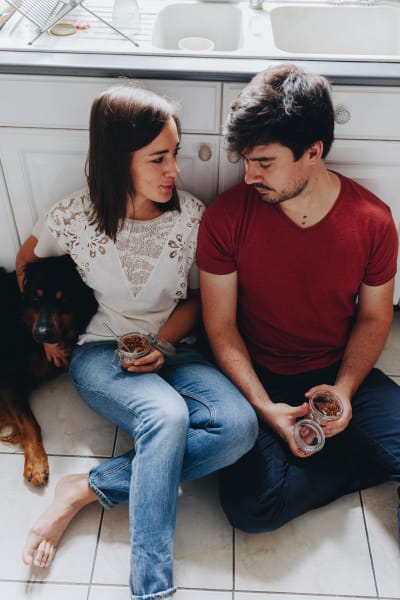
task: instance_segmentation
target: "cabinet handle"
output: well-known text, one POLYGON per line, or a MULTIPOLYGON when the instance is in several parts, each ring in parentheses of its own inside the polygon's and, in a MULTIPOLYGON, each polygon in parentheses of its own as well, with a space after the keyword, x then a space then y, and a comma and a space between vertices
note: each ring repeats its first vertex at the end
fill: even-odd
POLYGON ((208 161, 211 159, 212 155, 212 151, 209 145, 205 144, 202 144, 199 149, 198 154, 199 159, 202 161, 208 161))
POLYGON ((336 123, 341 125, 349 122, 351 118, 351 113, 344 105, 340 105, 336 107, 334 114, 334 119, 336 123))
POLYGON ((234 151, 229 151, 227 154, 228 161, 233 164, 235 164, 239 162, 241 158, 240 154, 234 151))

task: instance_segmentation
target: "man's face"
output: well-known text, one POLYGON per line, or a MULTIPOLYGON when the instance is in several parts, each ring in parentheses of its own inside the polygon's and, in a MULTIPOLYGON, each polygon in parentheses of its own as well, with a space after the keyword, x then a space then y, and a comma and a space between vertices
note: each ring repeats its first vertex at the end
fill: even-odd
POLYGON ((307 187, 310 175, 310 167, 307 160, 307 152, 297 161, 295 161, 292 151, 287 147, 277 143, 257 146, 242 153, 246 166, 245 181, 248 185, 252 185, 259 193, 263 201, 269 204, 277 204, 299 196, 307 187))

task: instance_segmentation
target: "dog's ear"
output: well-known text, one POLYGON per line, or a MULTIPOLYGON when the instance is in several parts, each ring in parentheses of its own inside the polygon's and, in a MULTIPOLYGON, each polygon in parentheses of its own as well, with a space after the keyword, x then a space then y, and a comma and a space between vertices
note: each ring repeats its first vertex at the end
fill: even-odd
POLYGON ((25 301, 29 298, 31 285, 32 275, 31 277, 32 268, 32 264, 34 263, 26 263, 23 268, 23 287, 22 296, 25 301))

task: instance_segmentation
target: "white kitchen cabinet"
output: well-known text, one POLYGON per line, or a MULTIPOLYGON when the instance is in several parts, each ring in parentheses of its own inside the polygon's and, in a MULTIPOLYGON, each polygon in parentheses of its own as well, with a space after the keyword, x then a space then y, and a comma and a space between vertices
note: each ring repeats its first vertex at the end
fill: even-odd
POLYGON ((240 159, 240 157, 226 151, 224 137, 221 135, 220 148, 219 175, 219 181, 218 192, 220 193, 243 180, 245 172, 245 168, 244 161, 240 159))
POLYGON ((39 214, 56 201, 83 186, 85 182, 84 169, 88 136, 86 131, 16 128, 5 128, 1 131, 0 140, 0 156, 9 195, 11 207, 21 243, 29 236, 33 225, 39 214))
POLYGON ((210 201, 216 197, 218 188, 219 150, 219 136, 211 135, 207 136, 205 135, 183 134, 181 138, 178 159, 179 171, 180 171, 177 183, 178 188, 185 189, 195 195, 207 205, 210 201))

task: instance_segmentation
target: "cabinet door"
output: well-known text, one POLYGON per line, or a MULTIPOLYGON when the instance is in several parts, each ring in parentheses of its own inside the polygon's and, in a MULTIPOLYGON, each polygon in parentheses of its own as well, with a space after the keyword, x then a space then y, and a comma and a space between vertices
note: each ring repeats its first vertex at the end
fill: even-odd
POLYGON ((29 236, 33 225, 40 213, 59 199, 80 188, 85 184, 84 168, 88 139, 86 131, 75 131, 57 130, 4 128, 1 133, 0 140, 0 156, 13 214, 21 243, 29 236))
POLYGON ((178 160, 180 172, 177 184, 178 188, 185 189, 192 193, 207 205, 217 196, 218 178, 219 148, 219 136, 207 135, 198 135, 184 134, 181 139, 178 160))
MULTIPOLYGON (((400 142, 356 140, 336 140, 327 158, 327 164, 329 168, 353 179, 369 189, 390 206, 396 225, 400 235, 400 142)), ((395 289, 394 302, 398 303, 400 299, 400 258, 399 258, 395 289)))
POLYGON ((218 193, 221 193, 227 189, 235 185, 244 179, 245 169, 244 161, 238 156, 226 151, 224 137, 221 135, 220 142, 220 165, 219 180, 218 193))
POLYGON ((7 190, 1 170, 0 171, 0 266, 4 267, 8 270, 13 270, 15 267, 15 258, 19 245, 19 241, 11 209, 9 204, 9 200, 7 190))

